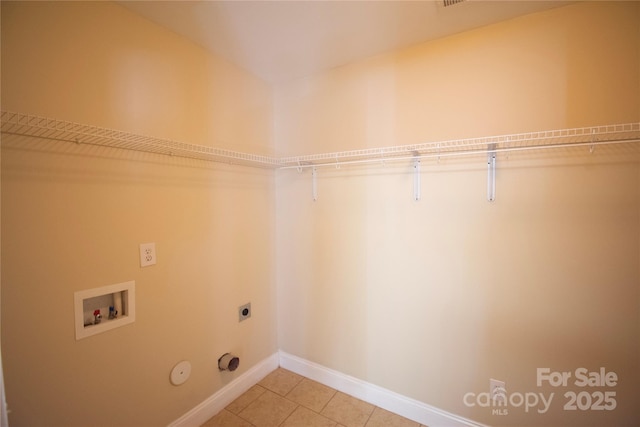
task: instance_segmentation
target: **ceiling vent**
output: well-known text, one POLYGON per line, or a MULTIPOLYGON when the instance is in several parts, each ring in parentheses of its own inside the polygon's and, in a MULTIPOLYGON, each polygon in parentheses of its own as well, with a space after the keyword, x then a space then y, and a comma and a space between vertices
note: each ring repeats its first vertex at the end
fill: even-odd
POLYGON ((444 7, 448 7, 453 6, 460 3, 466 2, 466 0, 441 0, 442 6, 444 7))

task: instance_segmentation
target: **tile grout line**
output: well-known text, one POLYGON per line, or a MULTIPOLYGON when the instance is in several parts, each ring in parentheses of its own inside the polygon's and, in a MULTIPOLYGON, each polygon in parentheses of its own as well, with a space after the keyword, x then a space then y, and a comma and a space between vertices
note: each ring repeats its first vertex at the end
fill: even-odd
MULTIPOLYGON (((339 426, 340 422, 332 418, 327 415, 322 414, 322 412, 327 406, 331 400, 335 397, 338 392, 338 390, 330 387, 327 387, 334 391, 333 392, 332 395, 318 412, 310 408, 306 408, 308 409, 316 414, 334 422, 335 422, 335 426, 339 426)), ((303 379, 305 378, 304 376, 303 379)), ((314 380, 309 380, 312 381, 314 380)))
POLYGON ((284 398, 291 402, 296 404, 297 405, 293 410, 278 426, 283 426, 286 422, 301 405, 296 403, 297 402, 293 402, 285 397, 284 395, 283 398, 284 398))
POLYGON ((373 406, 373 408, 371 412, 368 416, 367 419, 363 425, 363 427, 367 427, 367 425, 373 414, 374 413, 377 406, 373 406))
POLYGON ((285 424, 287 419, 289 419, 298 408, 302 407, 308 410, 317 415, 325 418, 335 423, 335 426, 338 426, 339 422, 331 418, 326 415, 322 414, 322 410, 324 410, 330 401, 334 398, 338 391, 335 389, 329 387, 333 392, 331 396, 319 411, 313 409, 292 400, 288 397, 294 389, 298 386, 307 378, 302 377, 290 391, 283 397, 289 401, 297 405, 292 412, 283 422, 278 425, 281 426, 285 424))
MULTIPOLYGON (((293 401, 287 397, 291 392, 293 390, 304 380, 304 377, 300 376, 300 378, 287 393, 281 396, 284 399, 296 405, 293 410, 278 426, 282 426, 293 414, 301 405, 296 402, 293 401)), ((280 395, 277 393, 276 391, 276 395, 280 395)))
POLYGON ((329 403, 336 395, 338 391, 336 389, 330 388, 333 390, 333 394, 331 396, 323 406, 320 410, 319 414, 320 413, 322 416, 322 411, 326 408, 329 403))

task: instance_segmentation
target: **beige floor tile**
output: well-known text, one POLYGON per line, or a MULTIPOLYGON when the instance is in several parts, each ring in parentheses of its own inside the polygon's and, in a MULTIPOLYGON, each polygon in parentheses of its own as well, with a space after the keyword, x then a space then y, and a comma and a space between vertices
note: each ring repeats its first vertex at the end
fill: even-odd
POLYGON ((235 414, 239 413, 251 403, 255 400, 267 390, 259 385, 255 385, 252 387, 226 407, 225 409, 235 414))
POLYGON ((242 418, 248 421, 252 424, 258 427, 274 427, 280 425, 296 408, 298 405, 272 392, 267 390, 238 414, 242 418))
POLYGON ((231 403, 225 409, 202 425, 202 427, 427 427, 333 389, 284 369, 278 368, 231 403))
POLYGON ((419 423, 413 421, 391 412, 390 412, 378 407, 376 407, 370 417, 366 424, 366 427, 419 427, 419 423))
POLYGON ((370 404, 338 391, 331 400, 327 404, 321 413, 347 427, 363 427, 373 411, 374 406, 370 404))
POLYGON ((282 425, 282 427, 336 427, 336 422, 316 413, 307 408, 299 406, 286 420, 282 425))
POLYGON ((259 385, 280 395, 284 396, 292 390, 303 378, 303 377, 287 370, 279 368, 272 372, 259 382, 259 385))
POLYGON ((222 411, 202 425, 202 427, 253 427, 250 423, 246 421, 234 414, 226 410, 222 410, 222 411))
POLYGON ((304 377, 285 397, 316 412, 320 412, 335 394, 336 390, 304 377))

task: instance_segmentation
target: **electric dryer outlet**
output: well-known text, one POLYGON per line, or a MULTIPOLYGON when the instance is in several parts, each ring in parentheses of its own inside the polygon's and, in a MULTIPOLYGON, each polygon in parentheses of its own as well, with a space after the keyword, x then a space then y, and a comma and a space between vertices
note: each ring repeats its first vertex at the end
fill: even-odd
POLYGON ((239 322, 241 322, 251 317, 251 303, 248 303, 244 305, 239 307, 238 310, 239 318, 239 322))

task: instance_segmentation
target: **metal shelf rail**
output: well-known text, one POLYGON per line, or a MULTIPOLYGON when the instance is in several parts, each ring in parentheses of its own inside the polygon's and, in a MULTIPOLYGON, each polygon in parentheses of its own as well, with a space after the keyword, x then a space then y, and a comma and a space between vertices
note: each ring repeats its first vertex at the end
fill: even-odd
POLYGON ((286 169, 295 168, 301 171, 305 168, 400 161, 411 161, 415 169, 415 162, 421 159, 457 156, 486 155, 490 153, 495 157, 494 153, 582 146, 593 148, 599 145, 640 143, 640 123, 621 124, 545 131, 414 144, 286 157, 273 157, 232 151, 199 145, 189 144, 88 125, 31 115, 2 111, 0 119, 2 133, 7 134, 27 136, 161 154, 272 169, 286 169))

